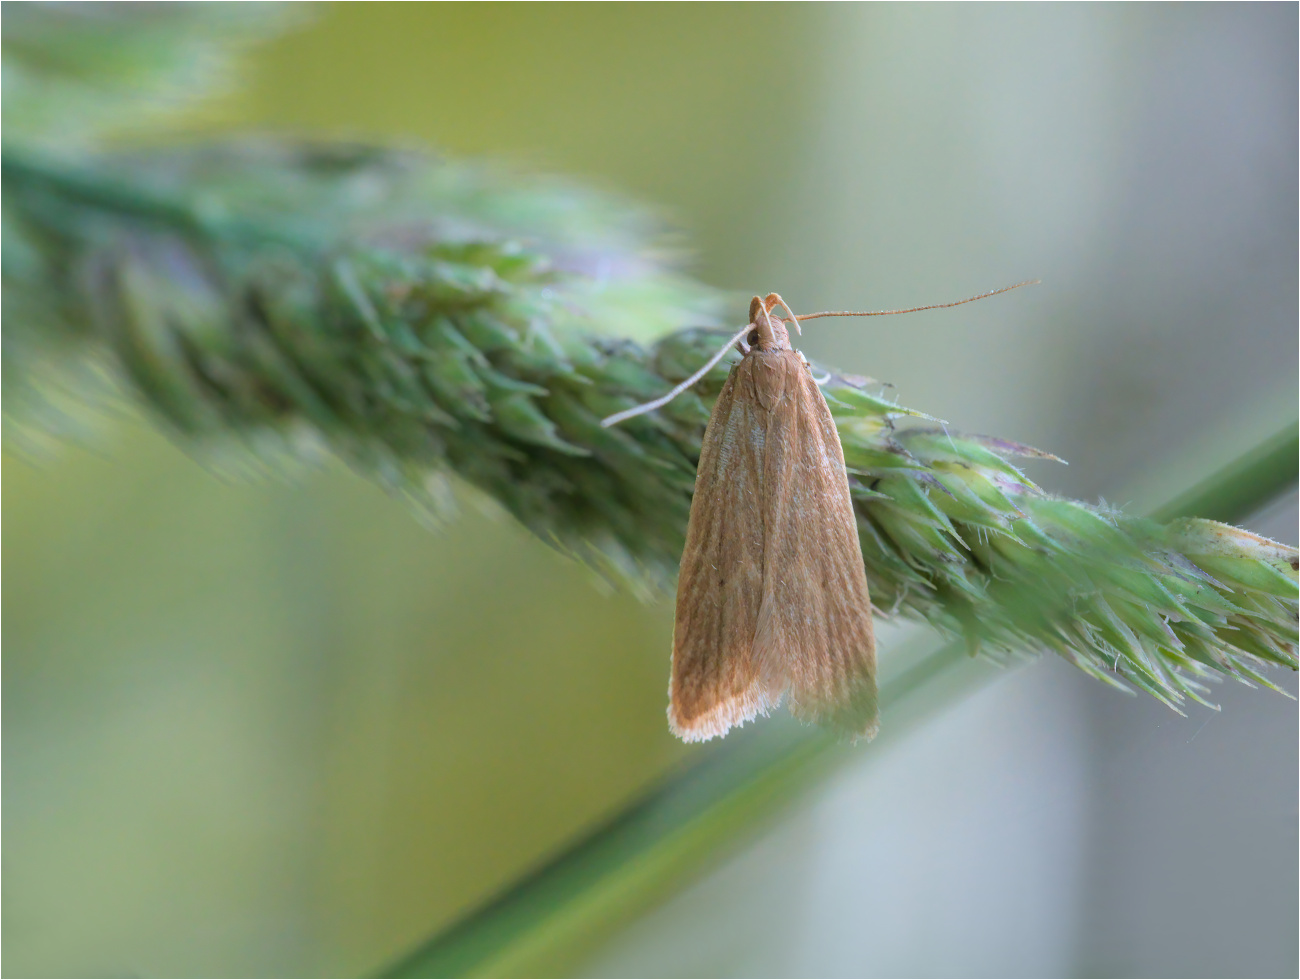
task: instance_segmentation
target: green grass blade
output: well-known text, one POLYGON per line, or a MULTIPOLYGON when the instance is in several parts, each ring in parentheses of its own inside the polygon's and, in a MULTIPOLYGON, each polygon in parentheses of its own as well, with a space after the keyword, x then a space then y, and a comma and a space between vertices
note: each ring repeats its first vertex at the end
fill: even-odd
MULTIPOLYGON (((384 970, 387 977, 529 976, 563 975, 612 931, 689 882, 758 833, 810 785, 860 753, 819 732, 776 719, 733 735, 727 742, 702 751, 700 759, 485 906, 384 970)), ((1208 512, 1221 521, 1241 520, 1296 482, 1296 428, 1293 424, 1157 511, 1161 519, 1208 512)), ((968 657, 962 642, 948 644, 881 685, 882 735, 870 748, 877 752, 928 716, 997 674, 993 666, 968 657)))
POLYGON ((1255 512, 1277 495, 1279 488, 1295 482, 1300 465, 1300 421, 1285 427, 1225 468, 1155 510, 1151 516, 1158 521, 1167 521, 1177 517, 1194 516, 1229 523, 1255 512), (1224 479, 1228 471, 1233 474, 1232 479, 1224 479))

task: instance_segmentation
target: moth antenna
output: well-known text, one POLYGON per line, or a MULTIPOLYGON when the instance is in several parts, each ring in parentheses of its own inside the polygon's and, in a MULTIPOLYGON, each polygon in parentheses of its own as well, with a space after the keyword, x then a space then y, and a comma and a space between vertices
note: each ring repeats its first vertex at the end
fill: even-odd
MULTIPOLYGON (((901 314, 953 307, 977 301, 1014 290, 1022 287, 1041 283, 1040 279, 1025 281, 952 302, 914 307, 903 309, 859 312, 849 311, 827 311, 796 316, 791 312, 789 317, 795 321, 825 317, 858 317, 901 314)), ((789 312, 789 308, 781 300, 781 305, 789 312)), ((790 321, 783 318, 786 323, 790 321)))
POLYGON ((609 427, 630 418, 656 410, 671 401, 706 375, 729 351, 733 345, 744 338, 753 328, 753 323, 746 325, 729 338, 707 362, 691 376, 680 383, 664 395, 654 400, 611 415, 601 421, 601 427, 609 427))

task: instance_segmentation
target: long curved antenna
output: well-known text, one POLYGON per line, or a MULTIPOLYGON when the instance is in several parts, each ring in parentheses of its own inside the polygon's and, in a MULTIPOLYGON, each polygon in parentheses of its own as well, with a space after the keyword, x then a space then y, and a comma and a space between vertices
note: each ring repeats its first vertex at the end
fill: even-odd
MULTIPOLYGON (((657 399, 611 415, 601 421, 601 427, 609 427, 631 418, 651 412, 668 403, 697 382, 723 358, 731 347, 742 339, 755 326, 752 322, 739 329, 699 370, 657 399)), ((895 310, 861 312, 841 311, 826 311, 812 314, 796 315, 778 294, 769 294, 768 298, 783 307, 790 316, 781 318, 781 322, 793 323, 799 333, 799 321, 824 317, 890 315, 953 307, 993 296, 1029 285, 1037 284, 1042 280, 1029 280, 953 302, 895 310)), ((765 312, 769 309, 765 301, 765 312)))
POLYGON ((654 400, 611 415, 601 421, 601 427, 609 427, 630 418, 653 411, 666 404, 700 380, 727 354, 731 347, 753 329, 753 324, 749 323, 736 332, 717 352, 714 356, 692 375, 665 394, 654 400))
MULTIPOLYGON (((796 321, 825 317, 858 317, 900 314, 952 307, 969 303, 997 295, 1026 286, 1041 283, 1038 279, 1025 281, 952 302, 922 306, 904 309, 861 312, 843 311, 828 311, 809 314, 791 315, 796 321)), ((783 318, 783 322, 789 322, 789 318, 783 318)))

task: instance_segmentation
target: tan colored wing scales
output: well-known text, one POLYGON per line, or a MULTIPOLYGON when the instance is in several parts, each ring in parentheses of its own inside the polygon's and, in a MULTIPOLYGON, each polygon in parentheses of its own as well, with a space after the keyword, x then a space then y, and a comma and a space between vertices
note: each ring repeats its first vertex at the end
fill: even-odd
POLYGON ((751 356, 734 368, 716 403, 703 441, 678 585, 668 717, 671 731, 686 741, 700 741, 724 734, 730 727, 766 713, 779 701, 785 679, 762 676, 752 652, 763 588, 763 465, 767 415, 754 400, 751 356))
POLYGON ((799 718, 817 722, 850 737, 872 737, 877 729, 877 697, 874 634, 865 572, 840 442, 829 408, 808 367, 794 351, 764 355, 769 382, 759 385, 760 400, 768 411, 763 479, 765 543, 763 597, 754 645, 761 672, 780 669, 789 679, 791 711, 799 718))

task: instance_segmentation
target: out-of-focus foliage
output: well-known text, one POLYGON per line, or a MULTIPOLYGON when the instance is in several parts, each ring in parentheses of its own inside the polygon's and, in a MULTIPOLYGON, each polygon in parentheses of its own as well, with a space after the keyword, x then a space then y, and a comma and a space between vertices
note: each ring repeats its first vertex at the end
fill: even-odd
MULTIPOLYGON (((7 156, 5 174, 13 207, 6 207, 6 334, 13 339, 5 360, 17 395, 27 393, 47 335, 101 359, 110 372, 125 373, 176 434, 204 443, 235 432, 261 450, 327 446, 361 470, 437 512, 448 468, 489 492, 535 532, 584 554, 613 560, 631 580, 642 565, 662 583, 676 566, 693 477, 694 459, 661 438, 656 462, 622 431, 599 431, 599 417, 663 383, 629 341, 591 339, 582 330, 649 337, 684 321, 708 322, 716 294, 663 268, 638 213, 575 187, 502 177, 427 157, 355 147, 255 144, 117 159, 102 171, 65 173, 7 156)), ((705 412, 698 399, 677 406, 695 440, 705 412)), ((706 338, 677 352, 680 366, 714 341, 706 338)))
POLYGON ((137 134, 169 121, 201 100, 235 84, 234 61, 248 43, 279 32, 299 18, 290 3, 104 3, 14 3, 4 8, 3 65, 3 105, 5 139, 68 149, 85 147, 105 137, 122 132, 137 134))

